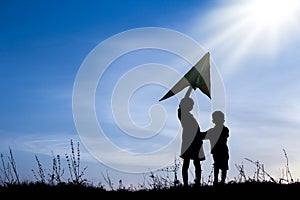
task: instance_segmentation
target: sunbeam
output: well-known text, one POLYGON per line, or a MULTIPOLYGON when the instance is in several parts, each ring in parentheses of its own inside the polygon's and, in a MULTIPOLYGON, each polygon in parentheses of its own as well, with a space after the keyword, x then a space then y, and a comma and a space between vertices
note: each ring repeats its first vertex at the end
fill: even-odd
MULTIPOLYGON (((205 41, 205 46, 210 49, 214 49, 223 56, 223 60, 226 61, 227 68, 225 73, 231 73, 235 68, 236 64, 248 56, 254 54, 258 55, 271 56, 277 55, 280 49, 297 38, 300 32, 300 3, 296 0, 261 0, 239 1, 232 0, 227 4, 206 15, 206 17, 197 22, 196 29, 200 27, 202 32, 207 30, 207 35, 205 41)), ((199 30, 194 31, 199 32, 199 30)))

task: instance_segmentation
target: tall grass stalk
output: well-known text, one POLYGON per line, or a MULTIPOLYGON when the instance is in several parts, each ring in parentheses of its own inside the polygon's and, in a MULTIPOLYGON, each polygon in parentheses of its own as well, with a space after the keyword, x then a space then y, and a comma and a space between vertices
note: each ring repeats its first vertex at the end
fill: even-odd
POLYGON ((87 166, 85 167, 81 170, 80 164, 80 154, 79 141, 77 144, 77 152, 75 152, 73 141, 73 140, 70 141, 71 149, 71 154, 67 155, 68 154, 65 154, 67 162, 70 175, 71 179, 71 183, 78 185, 82 185, 86 183, 87 181, 87 179, 83 178, 84 174, 84 172, 87 168, 87 166))
POLYGON ((37 174, 32 168, 32 172, 34 176, 37 181, 42 183, 46 183, 46 177, 45 173, 46 174, 45 170, 42 166, 42 165, 39 160, 36 154, 35 157, 38 167, 38 169, 37 174))
POLYGON ((0 156, 1 158, 1 162, 0 173, 1 171, 0 177, 0 181, 1 185, 7 185, 20 184, 19 173, 18 175, 16 163, 13 154, 12 150, 9 146, 9 151, 8 162, 5 162, 5 160, 3 155, 2 152, 0 156))
POLYGON ((63 182, 62 179, 64 173, 64 169, 61 168, 61 162, 60 155, 56 155, 55 157, 52 151, 52 169, 50 173, 48 173, 49 178, 49 182, 53 185, 57 184, 61 184, 63 182))

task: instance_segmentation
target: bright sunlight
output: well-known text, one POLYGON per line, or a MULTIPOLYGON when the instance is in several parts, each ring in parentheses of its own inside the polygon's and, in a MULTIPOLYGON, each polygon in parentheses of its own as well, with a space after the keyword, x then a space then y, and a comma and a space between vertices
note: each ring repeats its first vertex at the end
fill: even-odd
POLYGON ((244 4, 241 8, 243 13, 249 17, 249 21, 255 26, 263 26, 266 30, 270 30, 269 28, 281 28, 279 27, 285 28, 284 26, 288 25, 296 21, 297 12, 299 12, 299 0, 251 0, 244 4))
POLYGON ((299 38, 300 32, 300 0, 254 0, 240 1, 232 0, 225 3, 225 2, 217 9, 215 11, 208 14, 205 19, 201 18, 194 26, 196 30, 194 31, 207 31, 206 47, 210 49, 214 49, 227 58, 225 58, 229 71, 233 70, 231 66, 233 66, 246 57, 249 58, 249 54, 253 54, 267 56, 275 56, 279 50, 289 43, 299 38))

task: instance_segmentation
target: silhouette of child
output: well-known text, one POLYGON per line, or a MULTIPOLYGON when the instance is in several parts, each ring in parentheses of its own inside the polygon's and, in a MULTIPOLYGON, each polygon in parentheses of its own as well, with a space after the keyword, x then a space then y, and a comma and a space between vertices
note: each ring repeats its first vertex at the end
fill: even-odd
POLYGON ((224 113, 221 111, 216 111, 212 113, 212 121, 215 125, 214 127, 206 131, 206 139, 210 139, 211 152, 214 162, 214 180, 213 185, 215 185, 219 184, 219 179, 218 178, 220 169, 221 171, 221 179, 220 183, 221 185, 225 184, 225 180, 227 175, 229 157, 229 151, 228 147, 227 142, 229 135, 229 129, 224 124, 225 120, 224 113))
POLYGON ((179 105, 178 112, 178 117, 181 123, 182 129, 182 137, 181 152, 180 156, 183 160, 182 173, 183 182, 184 186, 188 186, 188 171, 190 160, 192 160, 195 168, 195 185, 198 186, 200 185, 201 175, 201 166, 200 162, 205 159, 204 152, 202 146, 203 142, 204 134, 201 134, 199 125, 194 117, 190 112, 193 108, 194 102, 190 97, 188 97, 191 90, 189 90, 186 95, 181 101, 179 105))

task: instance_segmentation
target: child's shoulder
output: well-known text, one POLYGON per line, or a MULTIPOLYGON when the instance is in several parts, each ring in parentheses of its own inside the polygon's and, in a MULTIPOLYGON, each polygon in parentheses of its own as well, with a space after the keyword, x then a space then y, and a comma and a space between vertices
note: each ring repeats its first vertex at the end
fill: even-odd
POLYGON ((221 132, 223 132, 227 135, 229 135, 229 129, 225 124, 223 127, 223 131, 221 132))

